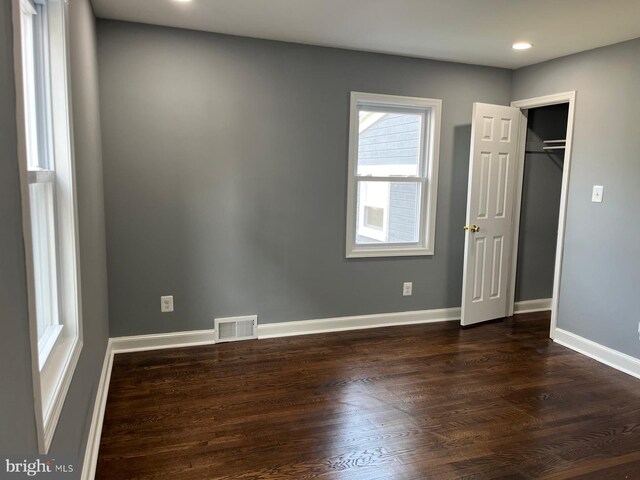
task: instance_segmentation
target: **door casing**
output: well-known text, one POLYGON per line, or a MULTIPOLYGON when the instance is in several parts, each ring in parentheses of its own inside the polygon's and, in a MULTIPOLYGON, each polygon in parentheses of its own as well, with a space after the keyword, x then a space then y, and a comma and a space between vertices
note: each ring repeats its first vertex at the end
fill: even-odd
POLYGON ((527 116, 525 111, 529 109, 559 104, 568 104, 568 115, 566 139, 562 180, 555 263, 552 301, 551 310, 550 338, 554 339, 557 325, 558 308, 561 282, 568 197, 571 165, 576 91, 569 91, 561 93, 515 101, 511 102, 511 106, 519 108, 522 116, 520 124, 517 158, 516 185, 513 231, 512 237, 513 241, 508 294, 509 298, 507 316, 513 315, 514 311, 519 232, 523 188, 527 125, 527 116))

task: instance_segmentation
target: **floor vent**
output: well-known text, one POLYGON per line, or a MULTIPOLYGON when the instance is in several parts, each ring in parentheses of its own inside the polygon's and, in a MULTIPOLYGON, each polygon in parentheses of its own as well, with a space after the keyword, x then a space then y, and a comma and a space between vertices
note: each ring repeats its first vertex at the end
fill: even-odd
POLYGON ((232 317, 215 319, 215 343, 253 339, 257 338, 257 315, 252 316, 232 317))

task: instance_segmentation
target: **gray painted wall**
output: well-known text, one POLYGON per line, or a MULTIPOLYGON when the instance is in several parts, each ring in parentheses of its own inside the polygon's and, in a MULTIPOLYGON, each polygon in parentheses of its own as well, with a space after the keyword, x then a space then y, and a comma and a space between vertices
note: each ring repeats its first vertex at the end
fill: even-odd
POLYGON ((511 72, 506 70, 273 42, 121 22, 99 20, 98 29, 109 280, 110 332, 112 336, 211 328, 214 317, 257 313, 261 323, 374 313, 460 306, 463 239, 472 102, 509 103, 511 72), (440 174, 435 257, 345 260, 345 211, 349 91, 443 98, 440 174), (175 295, 175 313, 160 314, 159 296, 175 295), (403 281, 414 281, 413 297, 401 297, 403 281))
MULTIPOLYGON (((70 26, 73 108, 78 191, 80 251, 83 302, 84 346, 52 443, 51 454, 75 454, 82 460, 108 335, 104 216, 96 51, 95 20, 88 0, 77 0, 70 3, 70 26)), ((0 393, 0 450, 1 454, 18 453, 38 453, 34 417, 26 290, 24 246, 23 242, 16 140, 15 96, 13 59, 13 36, 11 20, 11 1, 7 0, 0 3, 0 170, 0 300, 4 332, 0 337, 0 373, 3 383, 0 393)))
MULTIPOLYGON (((526 153, 525 158, 519 243, 516 276, 516 301, 535 299, 552 298, 554 273, 563 167, 564 152, 556 150, 543 153, 526 153)), ((543 152, 543 140, 553 140, 565 138, 567 122, 568 107, 566 104, 529 110, 528 119, 527 152, 543 152)))
POLYGON ((640 39, 630 41, 517 70, 514 75, 513 98, 519 99, 572 90, 577 90, 574 137, 565 244, 558 322, 559 327, 640 359, 640 342, 638 338, 638 315, 637 301, 640 283, 640 191, 638 187, 640 176, 640 128, 637 120, 640 104, 638 89, 640 82, 640 39), (604 203, 590 203, 592 185, 604 185, 604 203))

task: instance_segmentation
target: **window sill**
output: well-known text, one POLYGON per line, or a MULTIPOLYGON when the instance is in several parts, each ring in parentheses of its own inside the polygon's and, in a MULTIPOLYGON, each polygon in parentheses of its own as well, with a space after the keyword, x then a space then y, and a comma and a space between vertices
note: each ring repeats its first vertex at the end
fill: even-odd
POLYGON ((39 446, 41 454, 47 454, 56 428, 57 424, 82 348, 82 342, 77 336, 67 337, 60 335, 51 352, 40 374, 41 406, 42 410, 43 430, 39 446))
POLYGON ((50 355, 50 354, 57 342, 63 329, 62 325, 48 326, 44 333, 38 341, 38 350, 39 370, 42 371, 50 355))
POLYGON ((412 246, 410 247, 389 247, 385 248, 375 247, 356 247, 346 253, 346 258, 377 258, 392 257, 415 256, 430 256, 434 255, 434 250, 421 247, 412 246))

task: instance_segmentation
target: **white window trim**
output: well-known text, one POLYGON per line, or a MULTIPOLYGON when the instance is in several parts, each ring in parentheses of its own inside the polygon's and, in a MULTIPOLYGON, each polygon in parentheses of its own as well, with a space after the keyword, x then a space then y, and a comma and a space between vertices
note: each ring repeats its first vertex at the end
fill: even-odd
POLYGON ((35 298, 34 260, 33 256, 29 189, 30 177, 28 170, 25 119, 25 100, 23 88, 22 37, 21 16, 22 0, 12 0, 15 81, 16 85, 16 119, 18 138, 18 154, 22 203, 23 233, 25 244, 25 252, 32 368, 36 426, 40 453, 47 455, 83 345, 77 207, 72 112, 69 80, 70 76, 69 61, 68 6, 66 0, 56 0, 62 5, 60 21, 64 24, 64 32, 62 49, 64 53, 64 72, 51 79, 54 94, 53 105, 59 107, 53 116, 58 135, 54 148, 56 157, 63 155, 70 160, 56 165, 57 174, 67 195, 60 195, 56 205, 59 224, 59 243, 63 245, 58 254, 65 267, 60 281, 68 295, 61 302, 65 318, 58 332, 52 330, 49 345, 51 349, 41 369, 40 367, 35 298))
MULTIPOLYGON (((351 92, 350 109, 347 209, 346 242, 346 258, 413 256, 422 256, 433 255, 435 250, 435 228, 436 222, 440 132, 442 100, 356 92, 351 92), (420 207, 420 218, 421 224, 420 239, 418 243, 406 244, 360 245, 355 244, 357 228, 357 180, 356 180, 359 132, 359 120, 358 109, 360 105, 380 107, 397 107, 419 110, 430 109, 431 111, 426 133, 428 139, 422 147, 425 165, 423 188, 423 201, 420 207)), ((396 177, 393 181, 403 181, 403 177, 396 177)), ((412 176, 411 181, 415 182, 416 178, 412 176)), ((374 182, 376 177, 369 177, 374 182)))

